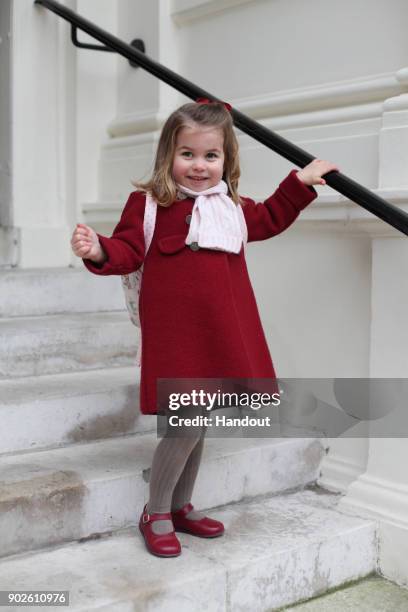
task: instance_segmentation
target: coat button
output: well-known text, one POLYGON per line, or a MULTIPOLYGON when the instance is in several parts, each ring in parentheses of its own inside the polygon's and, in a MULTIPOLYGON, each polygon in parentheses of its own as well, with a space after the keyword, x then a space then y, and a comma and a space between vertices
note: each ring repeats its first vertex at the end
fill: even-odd
POLYGON ((198 251, 200 248, 197 242, 192 242, 189 246, 191 250, 196 251, 198 251))
POLYGON ((192 215, 190 214, 188 214, 185 219, 186 223, 189 225, 191 222, 192 215))

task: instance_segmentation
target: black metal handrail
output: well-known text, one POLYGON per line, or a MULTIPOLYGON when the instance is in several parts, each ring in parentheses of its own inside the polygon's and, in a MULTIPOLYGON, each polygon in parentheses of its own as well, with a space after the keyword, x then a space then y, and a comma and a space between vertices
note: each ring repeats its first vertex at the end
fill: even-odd
MULTIPOLYGON (((106 47, 116 52, 147 71, 193 100, 203 97, 215 100, 220 100, 208 92, 185 79, 174 72, 149 58, 142 52, 102 29, 73 11, 53 0, 35 0, 35 4, 42 5, 60 16, 102 43, 106 47)), ((408 214, 385 200, 345 175, 337 171, 331 171, 324 175, 327 184, 337 191, 406 235, 408 235, 408 214)), ((293 163, 302 168, 311 162, 315 157, 272 131, 233 108, 231 112, 236 127, 293 163)))

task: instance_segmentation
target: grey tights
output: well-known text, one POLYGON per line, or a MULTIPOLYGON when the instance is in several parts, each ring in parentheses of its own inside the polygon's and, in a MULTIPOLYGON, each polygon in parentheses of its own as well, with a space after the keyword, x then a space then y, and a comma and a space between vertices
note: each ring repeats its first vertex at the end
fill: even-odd
MULTIPOLYGON (((205 432, 206 428, 202 428, 201 435, 184 437, 162 437, 154 453, 150 475, 149 500, 146 511, 152 513, 165 513, 183 507, 186 503, 190 502, 201 459, 204 443, 205 432)), ((152 531, 157 534, 168 533, 174 529, 171 520, 158 520, 151 524, 152 531)), ((194 510, 186 515, 193 520, 203 518, 202 514, 194 510)))

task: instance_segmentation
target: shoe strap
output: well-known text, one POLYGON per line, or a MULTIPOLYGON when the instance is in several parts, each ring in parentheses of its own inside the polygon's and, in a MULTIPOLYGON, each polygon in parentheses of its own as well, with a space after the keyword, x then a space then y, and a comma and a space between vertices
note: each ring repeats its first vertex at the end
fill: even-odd
POLYGON ((192 504, 191 503, 187 503, 181 508, 175 511, 173 511, 173 514, 176 514, 181 516, 185 516, 191 512, 194 508, 192 504))
POLYGON ((142 515, 142 523, 145 524, 150 522, 154 522, 160 520, 172 520, 172 517, 171 512, 165 513, 151 513, 151 514, 146 512, 146 507, 145 505, 142 515))

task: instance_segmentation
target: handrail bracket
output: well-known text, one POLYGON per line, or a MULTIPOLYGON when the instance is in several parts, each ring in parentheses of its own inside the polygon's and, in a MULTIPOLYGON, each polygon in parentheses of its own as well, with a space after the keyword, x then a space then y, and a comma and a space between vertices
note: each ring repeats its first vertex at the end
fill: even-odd
MULTIPOLYGON (((83 43, 78 40, 77 33, 77 26, 71 23, 71 38, 72 42, 76 47, 84 49, 88 49, 96 51, 110 52, 114 53, 118 52, 116 50, 104 45, 98 45, 83 43)), ((131 41, 130 45, 137 49, 139 51, 143 53, 145 52, 145 45, 143 39, 135 39, 131 41)), ((130 65, 135 68, 139 68, 139 65, 131 60, 129 60, 130 65)))

